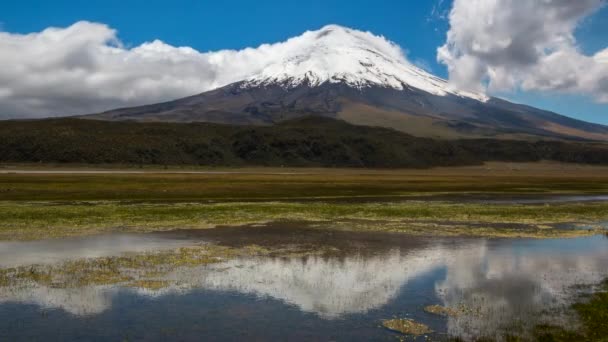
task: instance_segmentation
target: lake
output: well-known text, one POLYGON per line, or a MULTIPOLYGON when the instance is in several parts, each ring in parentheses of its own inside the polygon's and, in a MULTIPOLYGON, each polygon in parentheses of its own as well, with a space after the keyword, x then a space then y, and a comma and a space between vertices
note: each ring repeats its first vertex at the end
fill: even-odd
MULTIPOLYGON (((134 286, 134 281, 90 282, 80 285, 61 286, 51 282, 25 280, 0 286, 0 341, 57 341, 72 340, 95 341, 162 341, 168 339, 186 341, 243 340, 338 341, 395 341, 399 334, 382 327, 383 319, 406 318, 426 325, 434 332, 417 337, 409 336, 410 340, 445 340, 454 336, 469 340, 485 337, 501 340, 507 333, 525 336, 536 324, 549 323, 575 327, 577 323, 569 309, 570 305, 608 276, 608 239, 604 235, 569 239, 502 239, 447 237, 415 237, 402 234, 320 230, 293 223, 144 234, 119 234, 27 242, 0 242, 0 268, 60 265, 71 260, 119 256, 191 246, 223 246, 235 251, 249 246, 271 251, 263 255, 239 255, 202 265, 186 264, 165 265, 153 275, 156 286, 134 286), (458 314, 443 316, 424 311, 430 304, 453 308, 458 314), (271 252, 286 249, 289 253, 271 252)), ((134 278, 145 273, 132 271, 134 278)))

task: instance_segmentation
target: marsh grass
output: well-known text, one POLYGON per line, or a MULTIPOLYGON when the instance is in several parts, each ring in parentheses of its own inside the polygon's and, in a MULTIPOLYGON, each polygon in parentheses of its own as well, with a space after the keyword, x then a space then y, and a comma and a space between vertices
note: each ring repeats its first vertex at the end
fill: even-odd
POLYGON ((160 280, 139 280, 128 284, 127 286, 135 288, 157 291, 166 288, 170 286, 170 284, 168 281, 160 280))
MULTIPOLYGON (((537 163, 533 164, 490 163, 483 166, 421 170, 308 169, 268 168, 242 168, 201 170, 208 171, 232 172, 227 174, 195 174, 163 173, 151 169, 149 173, 137 174, 12 174, 0 174, 0 201, 127 201, 162 202, 234 201, 239 202, 258 201, 344 199, 363 198, 396 198, 410 196, 452 194, 531 194, 608 193, 608 168, 569 164, 537 163)), ((39 171, 56 170, 52 167, 36 166, 14 166, 15 168, 39 171)), ((85 167, 71 167, 77 170, 92 171, 85 167)), ((193 171, 186 169, 174 169, 174 171, 193 171)))
MULTIPOLYGON (((515 334, 505 336, 504 340, 516 342, 523 341, 556 342, 588 341, 591 342, 603 342, 608 341, 608 279, 601 284, 600 289, 589 297, 571 306, 576 317, 572 317, 572 320, 580 321, 576 330, 568 330, 558 326, 545 323, 534 327, 532 333, 532 338, 525 338, 515 334)), ((464 341, 457 337, 450 339, 452 341, 464 341)), ((480 339, 483 341, 494 341, 494 339, 480 339)))
POLYGON ((559 229, 552 226, 558 223, 583 223, 591 225, 596 222, 608 220, 608 203, 577 203, 542 205, 512 205, 410 201, 389 203, 283 202, 178 203, 125 203, 104 201, 100 202, 0 202, 0 240, 22 240, 94 234, 108 232, 146 232, 179 229, 204 229, 227 225, 231 226, 289 220, 313 223, 320 228, 403 232, 421 235, 448 235, 542 237, 576 236, 605 233, 604 227, 589 227, 585 229, 559 229))
POLYGON ((409 319, 391 319, 382 321, 382 325, 389 330, 408 335, 420 336, 434 332, 427 326, 409 319))
POLYGON ((47 265, 33 265, 4 269, 0 269, 0 287, 16 287, 32 285, 60 288, 79 288, 89 286, 113 285, 137 288, 157 291, 175 284, 166 276, 175 269, 200 267, 223 262, 236 258, 248 258, 265 256, 272 257, 298 257, 314 255, 329 255, 337 250, 322 247, 302 246, 292 246, 270 249, 256 245, 247 245, 239 248, 208 244, 180 248, 172 250, 143 253, 135 253, 119 256, 69 260, 63 263, 47 265))
MULTIPOLYGON (((179 248, 175 250, 110 257, 71 260, 57 265, 35 265, 6 269, 0 269, 0 287, 6 287, 25 286, 29 283, 57 288, 78 288, 86 286, 113 285, 122 285, 152 290, 158 290, 172 285, 167 281, 159 279, 175 268, 186 267, 197 267, 221 262, 237 257, 270 255, 270 251, 262 247, 253 245, 240 248, 233 248, 215 245, 204 245, 179 248)), ((275 253, 284 253, 288 256, 290 251, 282 250, 275 253)))
POLYGON ((431 306, 426 306, 424 309, 425 312, 441 316, 448 316, 455 317, 459 315, 460 314, 459 310, 451 308, 438 305, 429 305, 431 306))
POLYGON ((608 341, 608 279, 602 285, 602 290, 593 295, 588 302, 575 304, 574 308, 579 315, 582 322, 585 328, 585 335, 589 340, 596 341, 608 341))
MULTIPOLYGON (((320 223, 319 227, 343 229, 406 232, 411 234, 540 237, 575 236, 600 232, 602 227, 580 230, 553 229, 553 224, 576 222, 589 224, 608 219, 608 203, 578 203, 545 205, 484 205, 471 202, 449 203, 421 200, 428 197, 456 195, 465 198, 470 195, 492 198, 525 194, 547 195, 554 194, 608 194, 608 168, 546 163, 528 164, 511 164, 491 163, 484 166, 422 170, 283 169, 272 168, 221 169, 232 173, 194 174, 164 173, 152 170, 142 174, 0 174, 0 240, 22 240, 84 235, 109 232, 142 232, 177 229, 203 229, 226 225, 260 224, 284 220, 320 223)), ((38 166, 23 167, 32 170, 47 170, 38 166)))

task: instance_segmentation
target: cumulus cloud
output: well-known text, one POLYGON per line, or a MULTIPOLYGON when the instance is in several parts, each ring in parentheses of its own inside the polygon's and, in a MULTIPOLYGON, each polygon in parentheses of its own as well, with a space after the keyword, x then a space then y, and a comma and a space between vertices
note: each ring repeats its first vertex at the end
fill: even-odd
POLYGON ((515 89, 575 93, 591 95, 599 102, 608 102, 608 48, 591 56, 583 54, 578 47, 574 33, 581 21, 605 5, 605 0, 538 0, 532 1, 510 0, 455 0, 449 16, 450 27, 445 44, 438 49, 438 60, 448 66, 450 79, 456 86, 479 91, 502 91, 515 89))
POLYGON ((210 61, 203 55, 189 48, 176 48, 157 41, 147 43, 132 49, 125 49, 117 38, 116 31, 105 25, 86 22, 79 22, 67 28, 49 28, 41 32, 23 35, 0 32, 0 117, 46 116, 84 113, 117 105, 136 104, 158 99, 165 99, 191 92, 197 88, 204 88, 215 79, 210 61))
POLYGON ((90 113, 118 107, 145 104, 178 98, 198 93, 237 81, 252 71, 261 69, 269 58, 281 51, 282 44, 263 45, 258 48, 236 51, 228 50, 210 53, 202 53, 188 47, 175 47, 157 40, 131 48, 125 48, 117 36, 117 32, 106 25, 82 21, 66 28, 49 28, 40 32, 22 35, 0 31, 0 118, 38 117, 90 113))
MULTIPOLYGON (((176 47, 157 40, 133 47, 125 47, 119 39, 116 31, 104 24, 83 21, 66 28, 50 28, 32 34, 16 34, 0 31, 0 118, 13 118, 59 116, 92 113, 115 108, 160 102, 192 95, 250 78, 261 73, 271 64, 292 58, 294 54, 306 47, 311 47, 320 31, 310 31, 284 42, 239 50, 227 50, 203 53, 189 47, 176 47)), ((357 35, 366 39, 373 47, 398 58, 405 58, 401 49, 384 38, 365 32, 356 31, 357 35)))

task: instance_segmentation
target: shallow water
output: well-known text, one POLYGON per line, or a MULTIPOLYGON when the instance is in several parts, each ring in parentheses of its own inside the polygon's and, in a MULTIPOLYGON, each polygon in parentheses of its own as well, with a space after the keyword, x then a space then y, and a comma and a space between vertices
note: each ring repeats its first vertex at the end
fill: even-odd
POLYGON ((127 252, 140 253, 144 252, 176 248, 192 244, 192 240, 175 237, 159 236, 152 234, 109 234, 89 237, 80 237, 21 242, 0 241, 0 268, 16 267, 25 265, 40 264, 51 264, 63 261, 84 258, 93 258, 113 256, 117 256, 127 252))
MULTIPOLYGON (((570 325, 567 308, 583 285, 594 285, 608 276, 608 238, 601 236, 572 239, 540 240, 517 239, 425 238, 397 234, 337 232, 314 230, 286 225, 274 225, 268 227, 226 228, 204 231, 190 231, 132 236, 126 240, 131 249, 138 250, 161 246, 163 240, 170 246, 201 241, 236 247, 254 244, 273 248, 298 245, 327 247, 338 252, 327 255, 314 254, 285 257, 244 257, 204 266, 174 268, 162 276, 168 285, 156 290, 108 285, 93 285, 76 288, 56 288, 33 284, 17 287, 0 287, 0 341, 43 340, 47 341, 74 340, 168 340, 339 340, 394 340, 398 335, 380 327, 381 320, 395 317, 412 319, 430 326, 436 332, 430 336, 434 341, 454 336, 470 339, 483 336, 501 339, 505 332, 525 334, 527 329, 543 321, 570 325), (426 313, 423 307, 434 304, 463 309, 459 316, 447 318, 426 313)), ((16 242, 12 244, 13 261, 27 257, 36 247, 44 251, 42 259, 60 260, 125 252, 110 235, 93 244, 52 241, 22 244, 28 248, 21 250, 16 242), (100 253, 82 252, 90 248, 100 253)), ((29 257, 23 264, 41 259, 29 257)), ((96 241, 90 237, 81 241, 96 241)))
POLYGON ((515 204, 525 204, 529 205, 544 204, 574 203, 587 202, 604 202, 608 201, 608 195, 604 194, 577 194, 573 195, 557 194, 524 194, 520 195, 490 194, 480 194, 472 193, 470 194, 457 194, 433 195, 418 197, 410 197, 410 199, 429 201, 461 202, 468 203, 491 204, 502 204, 506 205, 515 204))
MULTIPOLYGON (((487 204, 511 205, 515 204, 528 205, 569 203, 604 202, 608 202, 608 195, 604 194, 533 194, 515 194, 475 193, 439 194, 397 196, 363 196, 343 198, 324 198, 325 201, 339 203, 367 203, 413 201, 437 202, 460 203, 487 204)), ((293 200, 300 201, 318 201, 318 198, 299 198, 293 200)))
POLYGON ((490 199, 482 200, 483 203, 494 204, 539 204, 562 203, 594 202, 604 202, 608 201, 608 195, 543 195, 539 196, 534 196, 516 197, 504 199, 490 199))

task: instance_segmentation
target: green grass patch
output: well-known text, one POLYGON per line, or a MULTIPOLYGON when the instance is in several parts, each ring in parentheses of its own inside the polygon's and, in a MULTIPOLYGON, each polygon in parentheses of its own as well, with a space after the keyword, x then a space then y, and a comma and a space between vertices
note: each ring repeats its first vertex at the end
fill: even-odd
POLYGON ((80 202, 70 203, 44 202, 0 202, 0 240, 21 240, 93 234, 105 232, 142 232, 181 229, 203 229, 226 225, 239 225, 289 220, 314 223, 320 227, 356 230, 376 230, 399 231, 419 234, 438 235, 514 236, 529 237, 577 236, 602 232, 602 228, 574 230, 553 228, 552 224, 568 222, 592 223, 608 219, 608 203, 576 203, 545 205, 492 205, 482 204, 409 201, 396 203, 272 202, 186 203, 163 203, 80 202))

